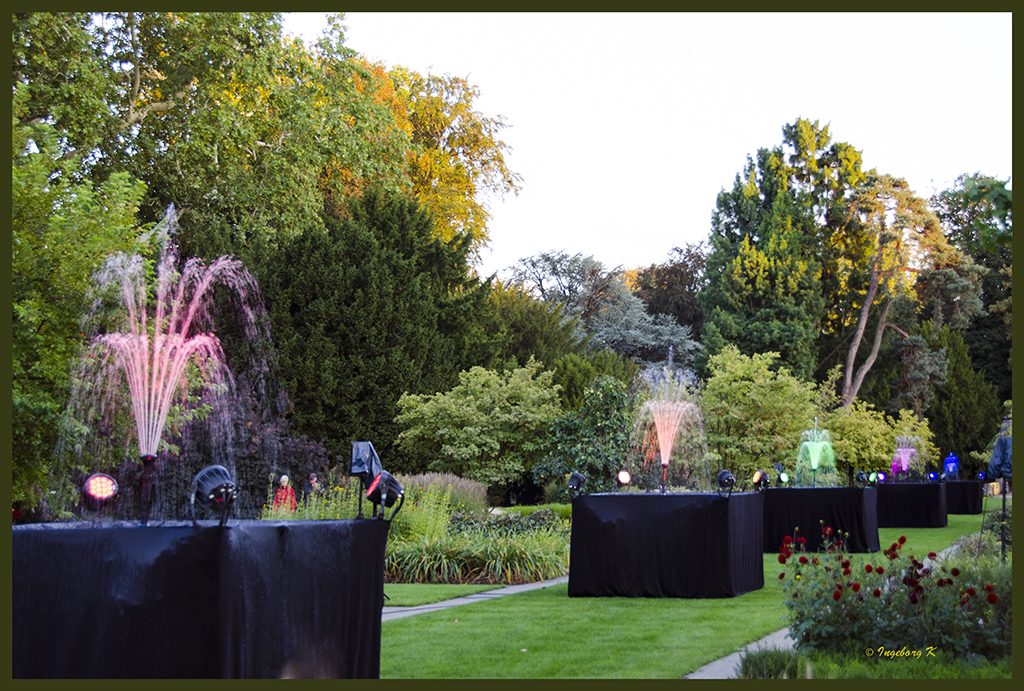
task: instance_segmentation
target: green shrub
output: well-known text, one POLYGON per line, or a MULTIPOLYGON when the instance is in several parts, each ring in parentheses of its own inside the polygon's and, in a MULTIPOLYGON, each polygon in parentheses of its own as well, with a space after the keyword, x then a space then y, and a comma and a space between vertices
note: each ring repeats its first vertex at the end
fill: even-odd
POLYGON ((447 535, 451 511, 450 499, 451 491, 450 486, 441 487, 437 485, 426 484, 405 489, 405 499, 401 509, 392 521, 389 530, 389 540, 416 540, 431 539, 447 535))
POLYGON ((565 521, 570 521, 572 516, 572 508, 570 503, 561 503, 556 502, 537 505, 527 506, 519 506, 507 507, 502 510, 508 513, 518 513, 528 515, 541 511, 548 510, 552 512, 561 519, 565 521))
MULTIPOLYGON (((999 507, 985 514, 982 524, 982 532, 993 537, 998 545, 1001 539, 1002 507, 999 507)), ((1012 504, 1008 503, 1006 507, 1005 521, 1005 534, 1006 544, 1008 548, 1012 545, 1012 504)))
POLYGON ((539 530, 547 530, 562 535, 567 540, 569 536, 569 526, 550 509, 542 509, 527 514, 514 512, 483 516, 459 514, 453 515, 449 527, 451 534, 486 535, 497 537, 519 535, 539 530))
POLYGON ((923 650, 931 645, 956 658, 974 653, 997 659, 1008 654, 1012 642, 1011 575, 968 571, 927 564, 910 554, 905 560, 901 555, 906 538, 902 537, 880 555, 857 556, 844 554, 841 541, 826 526, 826 538, 821 553, 805 554, 800 543, 789 539, 780 549, 779 562, 789 568, 778 575, 787 594, 786 604, 791 622, 790 633, 799 649, 832 652, 872 648, 923 650))
POLYGON ((807 673, 809 658, 805 655, 796 651, 786 649, 766 648, 761 648, 742 654, 740 662, 740 668, 737 678, 742 679, 789 679, 806 677, 807 673))

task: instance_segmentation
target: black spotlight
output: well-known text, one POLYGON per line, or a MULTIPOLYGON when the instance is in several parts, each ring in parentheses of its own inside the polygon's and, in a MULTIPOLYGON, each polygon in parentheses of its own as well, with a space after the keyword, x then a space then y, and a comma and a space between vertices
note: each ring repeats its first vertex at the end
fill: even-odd
MULTIPOLYGON (((383 469, 380 459, 371 442, 365 441, 352 442, 352 457, 349 475, 360 477, 366 497, 376 507, 374 512, 378 519, 383 519, 385 507, 391 508, 400 498, 399 506, 393 510, 389 520, 394 518, 404 503, 404 489, 392 475, 383 469)), ((362 494, 360 494, 358 517, 362 519, 362 494)))
POLYGON ((767 489, 770 484, 770 479, 768 474, 762 470, 758 469, 753 475, 752 482, 755 490, 761 491, 767 489))
POLYGON ((717 474, 717 483, 720 491, 728 489, 730 496, 735 484, 735 478, 729 470, 723 469, 717 474))
POLYGON ((937 472, 933 471, 928 473, 928 478, 930 482, 938 484, 944 482, 945 477, 942 475, 940 476, 937 472))
POLYGON ((570 477, 568 485, 570 497, 572 499, 581 494, 586 480, 585 476, 579 473, 574 471, 570 477))
POLYGON ((863 487, 872 483, 868 475, 862 471, 858 471, 856 475, 855 480, 858 486, 863 487))
POLYGON ((616 476, 616 485, 620 488, 624 487, 628 487, 631 481, 631 475, 627 470, 623 469, 618 472, 616 476))
POLYGON ((190 502, 193 524, 197 524, 195 513, 195 502, 197 498, 211 510, 220 514, 220 526, 224 526, 230 513, 234 501, 237 495, 237 487, 228 470, 223 465, 211 465, 201 470, 195 477, 191 485, 190 502))
POLYGON ((119 490, 118 483, 111 476, 101 473, 96 473, 87 478, 81 489, 84 506, 91 511, 99 511, 113 502, 117 497, 119 490))

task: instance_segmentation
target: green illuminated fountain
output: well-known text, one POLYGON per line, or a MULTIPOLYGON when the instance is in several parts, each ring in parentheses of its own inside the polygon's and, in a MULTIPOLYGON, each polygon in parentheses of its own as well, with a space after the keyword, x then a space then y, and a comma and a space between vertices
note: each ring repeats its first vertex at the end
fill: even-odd
POLYGON ((798 486, 817 486, 830 487, 839 485, 831 439, 828 430, 819 430, 816 416, 814 430, 805 430, 801 435, 801 442, 797 456, 794 484, 798 486))

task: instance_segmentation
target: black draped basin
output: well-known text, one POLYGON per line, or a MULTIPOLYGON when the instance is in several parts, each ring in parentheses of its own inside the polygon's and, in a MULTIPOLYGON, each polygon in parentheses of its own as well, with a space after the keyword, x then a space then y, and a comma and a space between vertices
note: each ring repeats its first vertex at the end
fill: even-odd
POLYGON ((730 496, 707 493, 611 493, 578 496, 573 499, 568 596, 598 597, 607 596, 642 597, 715 598, 737 596, 763 587, 762 493, 734 493, 730 496))
POLYGON ((308 521, 239 521, 221 527, 214 523, 168 522, 156 524, 32 524, 13 527, 13 678, 276 678, 286 676, 379 678, 383 572, 388 522, 379 520, 308 521))
POLYGON ((878 533, 879 523, 876 508, 878 497, 875 487, 854 488, 850 487, 788 487, 767 489, 764 493, 764 543, 766 552, 777 552, 786 536, 805 538, 807 551, 817 551, 823 542, 822 523, 840 533, 850 533, 845 540, 845 550, 851 552, 874 552, 880 550, 878 533))
POLYGON ((945 483, 886 483, 878 486, 878 526, 885 528, 927 528, 947 526, 947 504, 945 483))
POLYGON ((979 481, 951 481, 945 483, 945 489, 947 514, 981 514, 983 507, 983 483, 979 481))

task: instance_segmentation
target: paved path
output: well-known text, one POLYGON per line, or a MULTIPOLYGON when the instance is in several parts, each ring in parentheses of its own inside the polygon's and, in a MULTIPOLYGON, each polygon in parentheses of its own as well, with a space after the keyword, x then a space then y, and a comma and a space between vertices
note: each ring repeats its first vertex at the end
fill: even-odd
POLYGON ((499 589, 489 590, 450 600, 413 607, 383 607, 382 621, 387 621, 426 612, 439 610, 461 605, 488 600, 503 596, 551 586, 568 582, 568 575, 556 578, 542 581, 504 587, 499 589))

